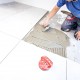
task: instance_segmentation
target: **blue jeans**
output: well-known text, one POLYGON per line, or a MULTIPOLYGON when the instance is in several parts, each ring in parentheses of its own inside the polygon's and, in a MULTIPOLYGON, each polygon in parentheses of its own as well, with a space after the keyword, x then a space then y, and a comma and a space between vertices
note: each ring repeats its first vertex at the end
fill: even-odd
POLYGON ((66 31, 67 32, 71 30, 75 30, 80 31, 80 19, 76 17, 72 14, 69 14, 61 26, 61 30, 66 31))

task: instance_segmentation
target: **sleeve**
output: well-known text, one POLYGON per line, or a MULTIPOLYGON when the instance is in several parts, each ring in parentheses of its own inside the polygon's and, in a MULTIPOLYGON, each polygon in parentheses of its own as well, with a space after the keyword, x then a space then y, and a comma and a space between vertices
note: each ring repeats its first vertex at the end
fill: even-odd
POLYGON ((65 3, 66 0, 58 0, 57 5, 58 7, 62 7, 65 3))

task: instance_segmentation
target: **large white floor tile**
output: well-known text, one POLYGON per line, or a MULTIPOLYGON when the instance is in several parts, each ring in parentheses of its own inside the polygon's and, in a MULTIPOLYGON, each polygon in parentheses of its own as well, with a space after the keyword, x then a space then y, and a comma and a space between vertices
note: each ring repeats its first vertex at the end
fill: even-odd
POLYGON ((5 32, 18 38, 21 39, 30 31, 30 29, 40 20, 38 19, 42 19, 41 18, 46 12, 47 11, 37 8, 32 7, 26 10, 21 13, 15 15, 5 20, 0 22, 0 30, 5 32))
POLYGON ((20 42, 20 43, 11 53, 6 59, 0 66, 0 79, 3 80, 28 80, 26 79, 32 80, 36 80, 34 79, 41 80, 66 80, 66 59, 61 57, 57 55, 44 50, 37 47, 31 44, 29 44, 25 42, 20 42), (44 56, 45 55, 50 58, 53 62, 53 66, 47 71, 43 71, 39 68, 38 64, 41 57, 42 56, 44 56))
POLYGON ((1 21, 7 18, 22 12, 25 10, 27 10, 27 9, 32 7, 30 6, 28 6, 20 3, 14 2, 9 2, 11 3, 1 4, 0 5, 0 21, 1 21))
POLYGON ((73 61, 69 60, 67 60, 67 80, 80 80, 80 64, 77 63, 73 61))
POLYGON ((13 2, 15 0, 0 0, 0 4, 9 3, 9 2, 13 2))
POLYGON ((68 46, 66 52, 67 50, 67 58, 77 62, 80 63, 80 41, 75 40, 77 39, 73 40, 75 39, 70 39, 70 46, 68 46))
POLYGON ((0 64, 3 60, 10 52, 17 44, 17 43, 20 41, 12 37, 7 35, 4 33, 0 32, 0 64))

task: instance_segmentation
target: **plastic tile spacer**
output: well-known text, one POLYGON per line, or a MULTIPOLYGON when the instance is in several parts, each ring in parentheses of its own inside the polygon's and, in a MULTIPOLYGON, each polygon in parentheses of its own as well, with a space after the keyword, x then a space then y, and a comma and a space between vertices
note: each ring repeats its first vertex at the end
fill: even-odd
POLYGON ((45 71, 46 70, 50 69, 52 67, 53 63, 47 56, 42 56, 40 61, 39 62, 39 67, 40 69, 45 71))

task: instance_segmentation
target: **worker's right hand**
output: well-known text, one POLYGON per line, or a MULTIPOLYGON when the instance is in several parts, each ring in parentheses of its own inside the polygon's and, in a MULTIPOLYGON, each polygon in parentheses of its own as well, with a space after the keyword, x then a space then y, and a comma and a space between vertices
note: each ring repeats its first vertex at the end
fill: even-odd
POLYGON ((44 28, 48 26, 50 21, 49 17, 46 17, 42 20, 41 20, 39 24, 43 26, 44 28))

